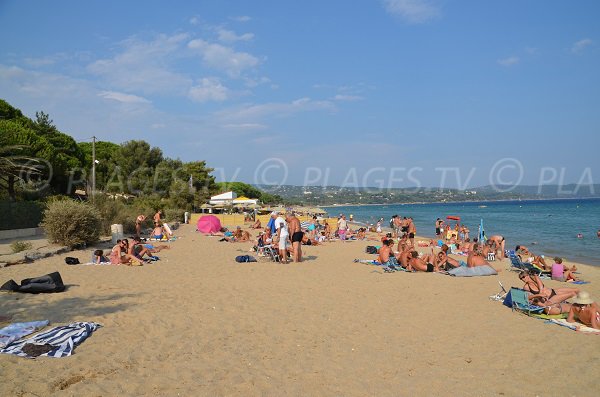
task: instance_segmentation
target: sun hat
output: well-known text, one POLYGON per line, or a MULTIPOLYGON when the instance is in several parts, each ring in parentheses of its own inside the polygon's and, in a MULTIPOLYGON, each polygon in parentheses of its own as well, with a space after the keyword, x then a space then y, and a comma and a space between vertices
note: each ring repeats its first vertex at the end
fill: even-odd
POLYGON ((582 291, 578 293, 576 297, 572 299, 572 303, 579 304, 589 304, 593 303, 593 300, 588 292, 584 291, 582 291))
POLYGON ((278 216, 279 214, 279 212, 277 211, 273 211, 272 213, 271 211, 271 216, 278 216))

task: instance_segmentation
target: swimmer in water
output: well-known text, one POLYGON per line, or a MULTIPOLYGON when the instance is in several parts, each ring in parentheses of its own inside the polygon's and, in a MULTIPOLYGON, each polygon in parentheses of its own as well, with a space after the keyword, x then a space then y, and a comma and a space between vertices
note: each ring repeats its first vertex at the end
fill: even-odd
POLYGON ((578 235, 577 233, 577 238, 582 239, 583 238, 583 234, 579 233, 578 235))

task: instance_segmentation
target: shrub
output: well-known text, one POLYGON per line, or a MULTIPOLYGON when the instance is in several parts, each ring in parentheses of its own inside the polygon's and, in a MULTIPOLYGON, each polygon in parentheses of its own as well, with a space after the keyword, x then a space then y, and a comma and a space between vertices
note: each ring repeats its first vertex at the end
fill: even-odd
POLYGON ((10 246, 13 253, 17 253, 23 251, 28 250, 32 248, 32 244, 30 242, 16 241, 10 244, 10 246))
POLYGON ((68 246, 72 246, 96 242, 99 238, 102 219, 100 213, 95 207, 90 204, 67 199, 48 203, 48 207, 44 212, 44 216, 41 226, 45 231, 50 241, 56 243, 68 246))
POLYGON ((123 230, 125 234, 135 233, 135 220, 137 216, 143 212, 137 213, 136 208, 123 202, 121 199, 114 199, 104 196, 100 195, 96 196, 94 205, 98 210, 102 218, 101 225, 101 232, 108 235, 110 231, 110 225, 115 224, 119 224, 123 225, 123 230))
POLYGON ((184 214, 185 210, 181 209, 168 208, 164 210, 164 220, 167 222, 179 222, 183 223, 184 219, 184 214))

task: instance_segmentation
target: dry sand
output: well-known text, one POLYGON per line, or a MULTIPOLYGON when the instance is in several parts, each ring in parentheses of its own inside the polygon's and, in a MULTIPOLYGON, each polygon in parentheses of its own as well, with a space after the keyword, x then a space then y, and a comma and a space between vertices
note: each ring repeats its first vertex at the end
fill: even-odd
MULTIPOLYGON (((515 273, 505 270, 497 277, 455 278, 438 274, 383 273, 377 267, 353 263, 354 258, 372 259, 363 249, 372 242, 333 242, 320 246, 303 247, 307 260, 302 264, 235 263, 234 256, 248 253, 250 243, 227 243, 195 233, 193 225, 183 225, 177 232, 182 238, 171 244, 172 249, 163 251, 159 262, 138 268, 122 266, 65 266, 63 255, 0 269, 1 282, 42 275, 58 269, 69 289, 63 293, 37 295, 0 293, 0 315, 13 315, 13 321, 50 320, 55 326, 75 321, 95 321, 104 325, 65 359, 40 358, 33 360, 0 354, 1 396, 49 396, 53 395, 126 396, 367 396, 432 395, 457 396, 597 396, 600 384, 599 376, 600 336, 582 334, 518 314, 487 297, 499 291, 498 280, 506 286, 521 286, 515 273)), ((593 283, 581 287, 600 299, 600 269, 581 265, 582 276, 593 283)), ((84 262, 90 257, 88 251, 70 253, 84 262)), ((566 286, 549 280, 547 286, 566 286)))

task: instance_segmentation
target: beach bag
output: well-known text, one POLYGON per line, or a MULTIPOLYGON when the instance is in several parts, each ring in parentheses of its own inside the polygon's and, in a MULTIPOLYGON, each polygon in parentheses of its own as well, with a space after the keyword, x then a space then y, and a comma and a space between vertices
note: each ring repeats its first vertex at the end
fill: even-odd
POLYGON ((368 246, 365 248, 365 252, 369 254, 377 254, 377 248, 374 246, 368 246))
POLYGON ((236 256, 235 261, 239 263, 248 262, 257 262, 257 260, 253 257, 249 255, 239 255, 241 256, 236 256))
POLYGON ((78 258, 72 257, 66 257, 65 259, 65 263, 69 265, 73 265, 80 264, 80 260, 79 262, 78 258))

